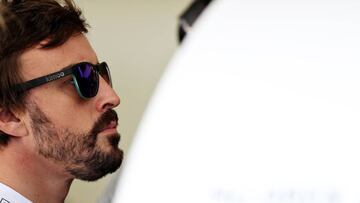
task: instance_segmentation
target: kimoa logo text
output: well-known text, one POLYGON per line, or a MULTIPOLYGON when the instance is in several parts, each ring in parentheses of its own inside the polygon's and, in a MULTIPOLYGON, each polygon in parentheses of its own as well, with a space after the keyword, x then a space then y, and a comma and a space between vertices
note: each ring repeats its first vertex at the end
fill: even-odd
POLYGON ((61 72, 53 75, 49 75, 51 76, 46 77, 46 82, 49 82, 60 78, 64 76, 65 75, 64 72, 61 72))

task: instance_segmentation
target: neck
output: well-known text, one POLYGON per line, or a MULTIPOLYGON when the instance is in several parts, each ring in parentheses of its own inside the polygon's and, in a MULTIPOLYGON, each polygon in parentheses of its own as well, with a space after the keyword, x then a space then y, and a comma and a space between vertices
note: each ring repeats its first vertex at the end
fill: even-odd
POLYGON ((12 147, 10 142, 9 145, 0 151, 0 158, 1 162, 0 167, 0 182, 10 187, 31 201, 38 203, 63 203, 70 188, 73 178, 66 174, 63 169, 59 169, 59 164, 57 164, 53 161, 45 158, 33 151, 22 148, 21 150, 15 150, 20 148, 18 147, 12 147))

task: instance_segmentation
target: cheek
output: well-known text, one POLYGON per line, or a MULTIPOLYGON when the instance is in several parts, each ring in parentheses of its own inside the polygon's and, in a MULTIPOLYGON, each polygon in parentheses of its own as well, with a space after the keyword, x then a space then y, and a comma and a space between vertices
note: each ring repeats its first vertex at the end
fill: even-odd
POLYGON ((55 95, 50 96, 46 95, 42 97, 36 94, 36 99, 35 101, 38 106, 40 110, 42 110, 49 119, 57 128, 61 128, 70 129, 74 132, 86 132, 90 130, 93 126, 96 120, 94 109, 96 108, 91 108, 91 101, 83 100, 79 98, 74 98, 67 95, 61 94, 55 95))

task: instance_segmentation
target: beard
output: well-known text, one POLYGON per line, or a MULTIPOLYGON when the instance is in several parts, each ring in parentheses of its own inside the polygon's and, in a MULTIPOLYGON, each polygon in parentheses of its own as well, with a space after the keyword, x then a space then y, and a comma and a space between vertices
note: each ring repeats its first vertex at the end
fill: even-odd
POLYGON ((98 141, 97 136, 100 131, 112 121, 118 121, 117 115, 114 110, 109 110, 104 113, 100 117, 95 123, 91 131, 87 133, 77 133, 73 132, 69 129, 58 129, 40 109, 34 104, 29 108, 29 114, 31 118, 31 125, 35 140, 36 147, 39 154, 46 158, 51 159, 64 165, 66 171, 76 178, 88 181, 94 181, 106 175, 106 174, 115 172, 121 165, 123 158, 123 151, 118 148, 118 144, 120 140, 120 134, 117 133, 105 136, 104 144, 108 146, 97 145, 98 141))

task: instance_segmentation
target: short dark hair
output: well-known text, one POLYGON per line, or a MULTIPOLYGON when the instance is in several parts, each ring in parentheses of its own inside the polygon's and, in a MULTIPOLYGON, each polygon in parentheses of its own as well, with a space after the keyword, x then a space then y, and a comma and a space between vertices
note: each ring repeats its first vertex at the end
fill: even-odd
MULTIPOLYGON (((4 110, 8 111, 25 109, 25 100, 26 94, 17 94, 12 87, 16 84, 23 82, 22 76, 20 72, 20 66, 19 57, 23 52, 32 47, 39 44, 43 40, 48 39, 47 43, 41 45, 43 49, 49 49, 60 46, 68 40, 73 35, 79 33, 87 33, 87 25, 85 20, 82 16, 81 10, 76 7, 75 3, 71 0, 1 0, 0 5, 0 96, 0 107, 4 110)), ((0 131, 0 147, 7 144, 9 140, 9 136, 0 131)))

